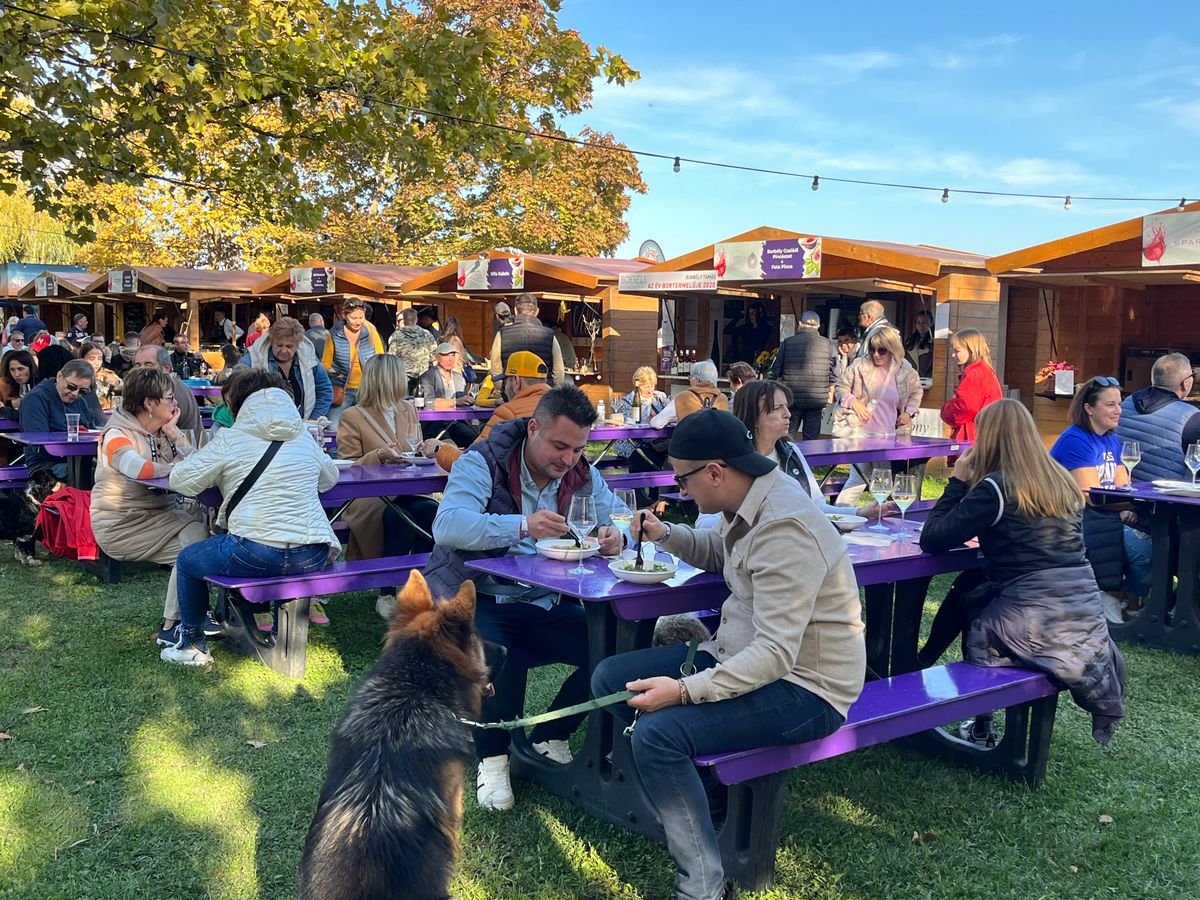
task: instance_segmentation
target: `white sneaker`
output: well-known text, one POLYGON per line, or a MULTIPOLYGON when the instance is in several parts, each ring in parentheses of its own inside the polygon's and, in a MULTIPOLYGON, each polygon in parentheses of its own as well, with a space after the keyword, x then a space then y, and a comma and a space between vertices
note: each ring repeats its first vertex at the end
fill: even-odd
POLYGON ((394 594, 390 593, 382 593, 378 595, 375 607, 377 613, 386 621, 390 621, 394 614, 396 606, 396 600, 394 594))
POLYGON ((1105 591, 1100 591, 1100 596, 1105 617, 1108 622, 1112 624, 1124 624, 1124 619, 1122 612, 1122 601, 1114 595, 1105 591))
POLYGON ((212 656, 208 651, 206 643, 202 640, 193 639, 183 635, 181 630, 181 635, 177 645, 164 647, 160 653, 160 658, 165 661, 188 666, 204 666, 212 663, 212 656))
POLYGON ((508 810, 514 807, 515 800, 510 781, 509 757, 505 755, 486 757, 480 761, 477 778, 477 801, 482 808, 495 810, 508 810))
POLYGON ((532 743, 532 749, 539 754, 557 763, 568 764, 574 759, 568 742, 564 740, 549 740, 544 742, 532 743))

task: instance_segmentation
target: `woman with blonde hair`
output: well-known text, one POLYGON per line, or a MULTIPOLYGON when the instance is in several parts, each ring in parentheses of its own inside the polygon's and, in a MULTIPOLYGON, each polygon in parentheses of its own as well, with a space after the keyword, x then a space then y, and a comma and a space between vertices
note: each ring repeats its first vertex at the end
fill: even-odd
POLYGON ((941 419, 953 429, 952 436, 955 440, 975 440, 975 417, 986 406, 1002 397, 1002 391, 991 360, 990 350, 985 337, 977 329, 963 329, 950 337, 950 351, 960 370, 960 378, 953 397, 944 404, 941 410, 941 419))
MULTIPOLYGON (((363 367, 357 404, 344 412, 338 423, 337 440, 338 453, 341 458, 354 460, 358 465, 411 465, 404 453, 419 453, 422 447, 421 428, 416 407, 406 399, 408 382, 403 359, 396 355, 385 354, 371 357, 363 367)), ((429 497, 408 495, 392 498, 362 498, 354 500, 347 509, 345 517, 351 531, 347 559, 360 559, 428 552, 432 547, 432 524, 438 505, 429 497)), ((376 607, 381 616, 389 619, 395 606, 394 591, 380 591, 376 607)))
POLYGON ((246 346, 248 350, 260 337, 268 332, 271 326, 270 320, 265 312, 259 314, 252 324, 246 339, 246 346))
MULTIPOLYGON (((1084 553, 1081 519, 1084 502, 1082 492, 1072 476, 1046 453, 1030 412, 1016 400, 1001 399, 982 410, 977 419, 976 443, 956 463, 945 492, 927 519, 919 542, 926 553, 942 553, 978 536, 986 580, 980 588, 958 598, 949 610, 950 596, 938 614, 968 626, 963 649, 964 660, 979 665, 1028 667, 1046 672, 1067 686, 1077 704, 1093 715, 1092 734, 1099 743, 1106 745, 1124 712, 1125 670, 1123 658, 1110 637, 1095 577, 1084 553)), ((995 727, 989 714, 961 727, 962 737, 973 742, 995 743, 995 727)), ((928 665, 927 644, 919 659, 928 665)))
POLYGON ((255 342, 248 351, 245 360, 252 368, 279 372, 289 384, 301 418, 309 421, 328 416, 334 392, 328 374, 317 358, 315 350, 299 320, 284 316, 269 327, 264 340, 255 342))

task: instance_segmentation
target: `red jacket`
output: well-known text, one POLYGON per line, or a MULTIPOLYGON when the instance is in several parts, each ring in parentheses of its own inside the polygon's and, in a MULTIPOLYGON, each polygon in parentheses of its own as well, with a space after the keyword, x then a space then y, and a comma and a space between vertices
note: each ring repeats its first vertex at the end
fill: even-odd
POLYGON ((967 366, 964 370, 954 396, 942 406, 941 419, 953 428, 952 437, 958 440, 975 440, 975 419, 982 408, 1002 397, 1001 386, 993 369, 981 360, 967 366))
POLYGON ((44 546, 54 555, 65 559, 98 560, 99 552, 90 523, 90 492, 68 487, 64 487, 47 497, 38 512, 35 531, 44 546))

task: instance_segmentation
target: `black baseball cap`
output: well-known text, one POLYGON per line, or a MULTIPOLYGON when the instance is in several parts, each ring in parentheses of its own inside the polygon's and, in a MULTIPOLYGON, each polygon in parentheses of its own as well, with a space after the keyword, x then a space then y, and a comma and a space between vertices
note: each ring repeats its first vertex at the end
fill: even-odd
POLYGON ((751 433, 739 419, 725 411, 709 408, 688 415, 676 427, 669 440, 668 455, 683 460, 720 460, 732 467, 753 477, 765 475, 776 468, 776 463, 756 451, 751 433))

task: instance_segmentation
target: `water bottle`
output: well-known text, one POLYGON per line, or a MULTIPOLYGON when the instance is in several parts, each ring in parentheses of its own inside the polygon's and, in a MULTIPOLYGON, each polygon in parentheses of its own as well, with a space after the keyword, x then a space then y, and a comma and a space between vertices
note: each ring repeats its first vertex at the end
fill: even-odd
POLYGON ((603 400, 600 400, 597 405, 597 424, 603 424, 606 418, 606 406, 603 400))

